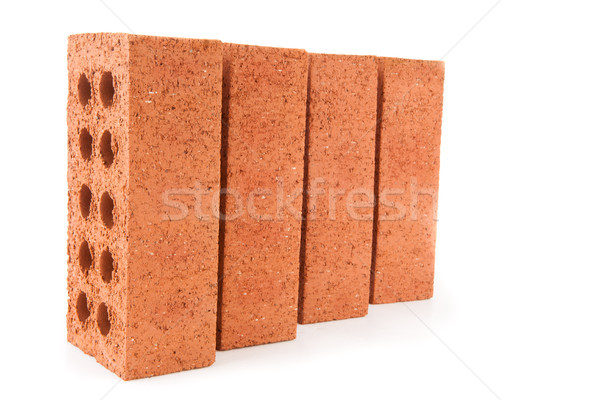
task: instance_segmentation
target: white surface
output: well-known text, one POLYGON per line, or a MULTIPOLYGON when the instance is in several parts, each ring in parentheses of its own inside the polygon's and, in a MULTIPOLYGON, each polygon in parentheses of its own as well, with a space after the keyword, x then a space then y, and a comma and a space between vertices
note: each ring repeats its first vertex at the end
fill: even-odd
POLYGON ((125 383, 66 342, 66 35, 86 31, 128 31, 121 21, 99 1, 5 2, 2 6, 1 28, 2 196, 2 263, 1 398, 36 397, 111 399, 196 397, 201 398, 232 398, 343 397, 427 399, 452 398, 469 399, 598 398, 600 369, 599 264, 600 180, 600 68, 598 6, 592 1, 551 2, 503 0, 476 26, 472 28, 496 1, 421 1, 417 5, 399 4, 302 2, 292 6, 280 1, 267 5, 251 2, 225 6, 218 2, 141 1, 132 3, 106 0, 109 8, 136 33, 218 39, 243 43, 306 48, 314 52, 367 53, 400 57, 438 59, 446 53, 446 75, 435 299, 417 303, 371 306, 367 318, 299 327, 296 341, 218 353, 216 363, 210 368, 125 383))

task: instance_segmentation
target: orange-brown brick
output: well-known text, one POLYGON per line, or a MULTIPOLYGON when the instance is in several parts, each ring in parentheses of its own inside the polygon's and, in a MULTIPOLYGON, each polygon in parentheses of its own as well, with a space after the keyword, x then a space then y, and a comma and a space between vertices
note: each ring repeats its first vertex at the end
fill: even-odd
POLYGON ((222 226, 220 278, 222 286, 220 293, 218 333, 218 348, 222 350, 293 339, 296 333, 301 215, 307 79, 307 53, 302 50, 272 48, 231 44, 224 44, 224 143, 227 143, 223 163, 226 174, 222 183, 232 194, 225 196, 224 210, 229 219, 222 226), (287 205, 278 211, 277 200, 279 196, 287 205), (238 203, 236 195, 243 201, 242 208, 238 203))
POLYGON ((379 58, 380 88, 379 94, 378 161, 376 184, 378 196, 378 203, 371 285, 371 303, 383 303, 427 299, 433 295, 437 204, 443 95, 444 62, 379 58))
MULTIPOLYGON (((68 194, 68 282, 69 304, 67 318, 68 340, 124 379, 133 379, 211 365, 215 356, 218 255, 218 219, 202 220, 191 216, 177 220, 169 220, 173 209, 166 206, 163 196, 170 190, 191 190, 199 182, 206 187, 218 188, 220 176, 220 131, 222 56, 222 44, 216 41, 164 38, 121 34, 83 34, 69 37, 68 50, 69 91, 68 100, 68 194)), ((180 198, 192 208, 195 199, 180 198)))
POLYGON ((307 180, 305 184, 308 194, 300 282, 299 323, 309 323, 364 316, 368 312, 370 271, 372 250, 373 181, 374 177, 377 96, 377 62, 375 57, 319 54, 309 54, 309 87, 307 125, 307 180), (357 202, 372 203, 364 208, 356 208, 357 202))

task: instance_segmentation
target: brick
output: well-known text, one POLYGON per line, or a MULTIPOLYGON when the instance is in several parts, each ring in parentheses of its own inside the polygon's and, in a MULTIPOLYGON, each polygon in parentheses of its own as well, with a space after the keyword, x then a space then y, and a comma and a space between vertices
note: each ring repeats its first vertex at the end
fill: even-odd
POLYGON ((306 216, 302 248, 299 309, 299 323, 310 323, 365 316, 368 310, 370 274, 372 250, 375 148, 377 99, 377 62, 375 57, 317 54, 309 54, 309 86, 307 126, 306 191, 306 216), (364 208, 354 208, 355 202, 371 203, 364 208))
MULTIPOLYGON (((210 365, 215 357, 218 255, 218 219, 204 220, 192 217, 170 220, 171 209, 163 197, 171 189, 190 191, 198 182, 218 190, 220 177, 222 45, 217 41, 164 38, 121 34, 82 34, 69 37, 68 50, 69 93, 68 98, 68 296, 67 333, 69 341, 125 380, 162 374, 210 365)), ((193 204, 193 199, 182 195, 181 203, 193 204)))
POLYGON ((223 132, 225 151, 223 155, 223 186, 229 191, 221 205, 228 220, 222 223, 219 314, 217 337, 217 347, 221 350, 293 339, 296 333, 301 215, 307 81, 307 54, 304 50, 281 49, 231 44, 224 44, 223 132), (279 196, 285 205, 282 210, 277 205, 279 196), (242 208, 237 202, 242 199, 242 208))
POLYGON ((374 251, 371 284, 371 303, 384 303, 428 299, 433 295, 437 203, 443 95, 444 62, 379 58, 380 86, 378 140, 378 158, 376 181, 377 199, 374 251))

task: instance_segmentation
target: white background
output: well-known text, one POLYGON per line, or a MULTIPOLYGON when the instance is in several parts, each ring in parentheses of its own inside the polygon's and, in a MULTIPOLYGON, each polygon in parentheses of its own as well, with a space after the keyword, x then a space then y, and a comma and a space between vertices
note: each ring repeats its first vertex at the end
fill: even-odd
POLYGON ((529 399, 600 398, 600 263, 599 259, 600 149, 600 28, 597 1, 501 1, 490 11, 497 0, 396 2, 346 1, 334 5, 321 1, 224 4, 220 2, 141 1, 129 3, 113 0, 32 3, 16 0, 1 3, 1 201, 1 397, 119 398, 282 398, 295 397, 440 399, 529 399), (216 363, 208 368, 125 383, 66 341, 66 102, 67 92, 66 50, 68 33, 131 30, 135 33, 217 39, 240 43, 303 48, 312 51, 446 60, 446 74, 435 294, 432 300, 413 303, 371 306, 365 318, 298 327, 298 337, 295 341, 217 353, 216 363))

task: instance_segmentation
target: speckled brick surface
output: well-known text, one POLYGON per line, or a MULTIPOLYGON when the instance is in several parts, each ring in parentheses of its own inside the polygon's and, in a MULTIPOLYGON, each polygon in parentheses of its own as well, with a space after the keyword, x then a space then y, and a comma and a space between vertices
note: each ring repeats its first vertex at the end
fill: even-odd
POLYGON ((370 271, 372 250, 372 205, 365 208, 354 208, 353 202, 373 202, 377 97, 377 63, 375 57, 319 54, 309 54, 309 87, 307 123, 307 188, 315 188, 308 199, 301 268, 299 310, 299 323, 309 323, 364 316, 368 312, 370 271))
POLYGON ((163 194, 169 189, 192 189, 198 180, 208 187, 218 188, 220 172, 220 129, 222 56, 221 42, 215 41, 163 38, 120 34, 82 34, 69 37, 68 54, 69 87, 68 104, 68 222, 68 284, 69 304, 67 318, 68 340, 124 379, 133 379, 205 366, 214 362, 217 294, 218 219, 202 220, 191 217, 175 221, 168 219, 163 194))
POLYGON ((381 122, 378 131, 379 138, 378 171, 376 185, 379 199, 378 216, 375 228, 375 246, 371 284, 371 303, 384 303, 427 299, 433 295, 437 202, 439 171, 444 72, 444 62, 379 58, 380 80, 379 118, 381 122))
POLYGON ((218 330, 218 349, 222 350, 287 340, 295 338, 297 321, 298 267, 300 240, 305 120, 307 84, 307 55, 305 51, 229 44, 224 44, 224 135, 226 146, 224 165, 227 172, 222 185, 233 193, 226 196, 224 211, 229 219, 222 226, 220 278, 221 282, 218 330), (284 210, 277 210, 277 199, 280 195, 287 205, 284 210), (243 200, 243 207, 238 207, 235 193, 243 200), (252 207, 248 204, 251 197, 252 207), (253 216, 248 212, 251 207, 253 216))

